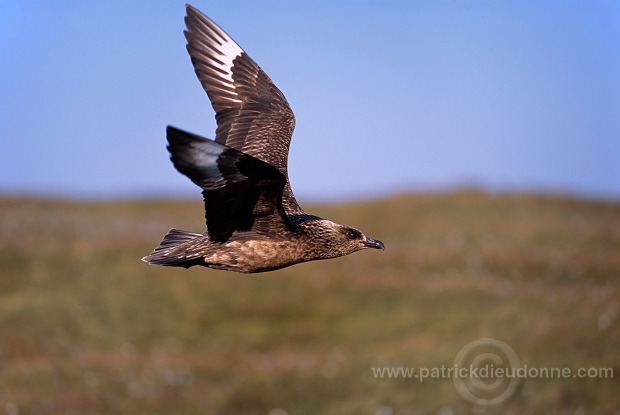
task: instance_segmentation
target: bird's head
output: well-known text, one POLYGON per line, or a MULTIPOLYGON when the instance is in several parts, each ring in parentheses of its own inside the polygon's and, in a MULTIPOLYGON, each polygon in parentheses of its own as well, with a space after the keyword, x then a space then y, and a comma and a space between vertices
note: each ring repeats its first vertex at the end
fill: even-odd
POLYGON ((317 236, 318 241, 321 245, 326 255, 331 258, 342 256, 367 248, 384 249, 384 245, 381 241, 375 240, 366 236, 360 231, 352 227, 337 224, 327 220, 321 220, 320 232, 317 236))

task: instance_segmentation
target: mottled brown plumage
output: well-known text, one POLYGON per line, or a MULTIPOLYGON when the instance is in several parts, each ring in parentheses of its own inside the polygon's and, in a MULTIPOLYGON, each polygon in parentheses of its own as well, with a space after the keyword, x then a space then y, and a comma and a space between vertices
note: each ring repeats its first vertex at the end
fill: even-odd
POLYGON ((357 230, 305 213, 297 203, 290 187, 287 171, 288 151, 295 123, 294 116, 284 96, 251 58, 224 32, 209 19, 187 4, 186 33, 187 46, 195 71, 209 98, 216 113, 217 128, 215 142, 172 127, 167 128, 168 147, 174 167, 203 189, 207 233, 201 234, 172 229, 152 254, 142 259, 150 264, 189 267, 195 265, 247 273, 268 271, 307 261, 339 257, 366 248, 384 248, 382 243, 367 237, 357 230))

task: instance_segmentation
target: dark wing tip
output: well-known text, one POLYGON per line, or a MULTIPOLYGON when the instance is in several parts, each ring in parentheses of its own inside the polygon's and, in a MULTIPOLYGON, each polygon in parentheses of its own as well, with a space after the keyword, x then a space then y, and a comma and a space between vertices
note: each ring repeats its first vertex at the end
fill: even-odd
POLYGON ((187 3, 185 3, 186 12, 186 16, 189 17, 193 18, 199 16, 204 16, 199 10, 187 3))

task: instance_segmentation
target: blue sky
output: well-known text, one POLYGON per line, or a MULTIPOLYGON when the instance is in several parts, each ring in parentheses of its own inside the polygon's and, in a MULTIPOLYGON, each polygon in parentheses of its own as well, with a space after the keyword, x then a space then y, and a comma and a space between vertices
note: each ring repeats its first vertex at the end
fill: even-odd
MULTIPOLYGON (((432 190, 476 185, 495 191, 566 192, 593 197, 620 198, 620 2, 614 0, 576 1, 469 1, 465 0, 401 1, 380 0, 312 1, 196 1, 192 3, 227 31, 275 82, 290 102, 297 120, 289 161, 289 175, 296 194, 300 200, 368 197, 412 189, 432 190)), ((165 149, 165 126, 169 124, 212 138, 215 130, 214 113, 193 71, 185 49, 183 1, 55 1, 3 0, 0 4, 0 123, 3 150, 0 154, 0 192, 89 197, 198 196, 198 189, 172 167, 165 149)))

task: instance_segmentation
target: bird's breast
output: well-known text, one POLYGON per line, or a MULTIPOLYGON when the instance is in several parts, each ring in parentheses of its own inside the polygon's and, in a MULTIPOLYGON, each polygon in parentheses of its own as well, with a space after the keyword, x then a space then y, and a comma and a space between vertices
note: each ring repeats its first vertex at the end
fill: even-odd
POLYGON ((306 260, 303 251, 295 241, 291 240, 245 240, 241 241, 233 241, 225 243, 216 251, 204 257, 205 265, 212 268, 230 270, 247 273, 259 272, 273 270, 292 265, 306 260))

